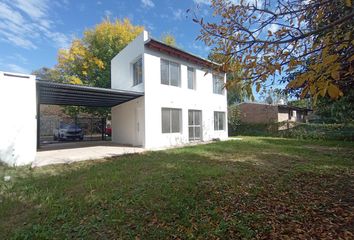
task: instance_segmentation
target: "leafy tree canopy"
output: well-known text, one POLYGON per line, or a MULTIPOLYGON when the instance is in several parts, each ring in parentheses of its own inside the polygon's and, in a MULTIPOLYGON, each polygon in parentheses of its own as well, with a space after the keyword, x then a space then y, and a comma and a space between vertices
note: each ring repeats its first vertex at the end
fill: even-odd
POLYGON ((110 78, 111 70, 110 63, 112 58, 117 54, 129 43, 143 31, 143 27, 132 25, 128 19, 124 19, 123 21, 117 20, 113 22, 107 19, 93 28, 85 31, 82 39, 76 39, 72 42, 71 46, 67 49, 60 50, 58 54, 58 63, 56 68, 61 74, 61 79, 63 82, 67 82, 75 84, 83 84, 98 87, 110 88, 110 78))
POLYGON ((60 80, 59 72, 54 69, 46 67, 42 67, 42 68, 36 70, 31 73, 31 74, 36 76, 37 79, 49 81, 58 81, 59 78, 60 80))
MULTIPOLYGON (((39 79, 75 84, 82 84, 97 87, 110 88, 111 70, 111 59, 115 56, 127 45, 139 35, 143 31, 143 27, 132 25, 128 19, 124 19, 123 21, 117 20, 113 22, 108 19, 94 27, 85 31, 82 38, 74 39, 68 49, 61 49, 58 53, 58 64, 52 69, 44 67, 33 72, 39 79)), ((105 116, 109 113, 109 109, 103 108, 93 108, 70 106, 66 106, 64 110, 71 115, 76 115, 80 112, 86 112, 94 115, 105 116)))
POLYGON ((162 36, 162 42, 163 42, 168 45, 172 46, 176 46, 176 40, 174 36, 170 33, 164 33, 162 36))
POLYGON ((255 86, 258 92, 271 81, 277 81, 276 75, 291 74, 298 71, 308 64, 306 70, 294 75, 293 79, 287 83, 287 88, 299 91, 299 96, 303 98, 309 95, 316 100, 318 96, 327 97, 337 99, 342 96, 346 88, 351 88, 353 84, 354 62, 354 42, 353 37, 354 25, 354 10, 352 0, 274 0, 270 1, 250 0, 245 1, 211 0, 211 6, 214 18, 207 22, 195 14, 194 21, 201 25, 201 32, 198 39, 204 41, 222 60, 222 66, 215 70, 233 72, 237 69, 241 69, 239 76, 235 81, 241 81, 245 84, 255 86))
POLYGON ((327 123, 354 123, 354 88, 346 93, 343 97, 338 100, 334 100, 327 98, 320 98, 317 102, 314 108, 316 115, 320 116, 320 121, 327 123))

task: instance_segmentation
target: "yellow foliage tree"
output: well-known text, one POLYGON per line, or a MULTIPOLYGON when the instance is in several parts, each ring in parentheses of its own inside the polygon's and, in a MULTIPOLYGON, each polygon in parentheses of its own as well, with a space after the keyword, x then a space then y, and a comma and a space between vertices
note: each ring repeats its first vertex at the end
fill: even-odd
POLYGON ((271 2, 257 0, 249 1, 210 0, 215 21, 206 21, 195 14, 194 22, 198 23, 201 27, 201 33, 198 38, 212 48, 213 53, 223 56, 222 66, 215 70, 231 72, 236 62, 241 70, 239 77, 244 83, 256 87, 257 92, 271 82, 277 82, 276 76, 293 75, 286 88, 298 92, 301 97, 311 96, 315 100, 319 97, 328 97, 332 99, 338 99, 350 88, 354 86, 353 78, 354 72, 354 9, 352 0, 310 0, 306 1, 298 0, 291 1, 281 0, 271 2))
MULTIPOLYGON (((77 84, 82 84, 97 87, 110 88, 111 59, 143 31, 143 26, 133 26, 127 18, 122 21, 118 20, 113 22, 108 19, 94 27, 85 31, 83 38, 73 40, 69 48, 59 50, 58 55, 58 62, 54 69, 50 71, 51 76, 55 76, 52 80, 66 83, 77 84)), ((105 116, 110 113, 110 109, 100 108, 90 108, 70 106, 65 106, 64 111, 68 114, 74 116, 83 111, 94 115, 105 116)))
POLYGON ((172 46, 176 46, 176 41, 174 36, 170 33, 166 33, 162 35, 162 42, 163 42, 168 45, 172 46))
POLYGON ((76 84, 83 84, 91 86, 110 88, 110 60, 117 54, 129 43, 143 31, 143 27, 132 25, 128 19, 124 19, 123 21, 117 20, 113 22, 107 19, 93 28, 85 30, 83 38, 74 40, 69 48, 60 50, 58 54, 58 63, 55 68, 61 73, 60 81, 76 84))

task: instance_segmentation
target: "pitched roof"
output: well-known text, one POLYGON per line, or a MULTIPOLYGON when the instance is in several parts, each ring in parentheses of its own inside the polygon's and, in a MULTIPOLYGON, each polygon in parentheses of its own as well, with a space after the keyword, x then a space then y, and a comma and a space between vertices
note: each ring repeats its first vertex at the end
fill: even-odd
POLYGON ((171 46, 155 39, 151 38, 150 38, 145 42, 145 46, 156 51, 159 51, 165 53, 174 57, 176 57, 201 66, 209 68, 212 67, 218 67, 221 65, 220 64, 213 62, 209 60, 196 55, 192 54, 173 46, 171 46))

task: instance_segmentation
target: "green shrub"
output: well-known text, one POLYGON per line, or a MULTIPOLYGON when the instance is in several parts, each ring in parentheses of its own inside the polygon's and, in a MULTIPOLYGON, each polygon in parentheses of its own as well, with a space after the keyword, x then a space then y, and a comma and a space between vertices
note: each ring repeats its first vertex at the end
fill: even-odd
POLYGON ((229 134, 235 132, 238 127, 240 126, 241 120, 241 113, 240 109, 238 105, 232 105, 228 107, 228 124, 229 134))
POLYGON ((235 131, 230 135, 238 135, 261 136, 268 136, 290 138, 308 139, 329 140, 339 140, 354 141, 354 124, 325 124, 303 123, 291 123, 284 122, 280 123, 258 124, 251 124, 241 123, 235 131), (278 130, 283 129, 285 130, 278 130))

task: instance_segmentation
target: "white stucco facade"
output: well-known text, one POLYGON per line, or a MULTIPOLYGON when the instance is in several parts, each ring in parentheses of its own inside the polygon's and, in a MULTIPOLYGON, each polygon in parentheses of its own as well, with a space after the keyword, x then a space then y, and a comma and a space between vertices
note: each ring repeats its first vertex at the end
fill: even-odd
POLYGON ((202 119, 202 130, 201 141, 208 141, 214 139, 228 139, 227 120, 227 106, 226 89, 222 95, 213 93, 212 73, 205 74, 207 70, 198 65, 177 57, 173 57, 165 53, 148 48, 145 44, 149 39, 148 33, 145 31, 117 55, 112 61, 112 71, 111 82, 112 88, 139 91, 144 93, 144 97, 129 102, 112 108, 112 140, 115 142, 137 146, 141 146, 148 149, 152 149, 175 146, 190 143, 189 136, 188 110, 195 110, 201 111, 202 119), (180 87, 161 84, 161 59, 172 61, 180 65, 180 87), (170 133, 162 133, 162 108, 167 108, 180 109, 182 114, 180 125, 180 132, 170 133), (134 62, 141 57, 143 64, 143 82, 133 87, 133 72, 132 67, 134 62), (222 112, 225 114, 223 130, 214 130, 214 112, 222 112), (196 86, 195 90, 188 88, 187 68, 191 67, 195 69, 195 76, 196 86))
MULTIPOLYGON (((185 56, 167 54, 169 52, 156 50, 146 45, 150 41, 149 34, 145 31, 111 60, 111 83, 112 89, 118 89, 123 92, 121 98, 124 99, 124 91, 131 91, 143 93, 143 96, 116 106, 112 108, 112 141, 116 143, 137 146, 147 149, 156 149, 187 144, 192 141, 208 141, 214 139, 228 139, 227 118, 227 106, 226 89, 223 94, 213 93, 213 77, 211 73, 205 74, 209 69, 204 69, 200 64, 210 62, 175 48, 164 46, 185 56), (161 83, 161 60, 167 60, 178 66, 178 87, 161 83), (194 68, 195 89, 188 89, 188 67, 194 68), (191 126, 189 116, 192 109, 196 115, 201 117, 200 124, 191 126), (139 60, 139 81, 133 82, 133 64, 139 60), (170 111, 169 120, 169 132, 163 129, 163 118, 166 125, 166 110, 170 111), (223 121, 219 119, 217 130, 214 126, 214 113, 220 114, 223 121), (193 129, 194 139, 190 138, 190 129, 193 129), (190 56, 194 61, 185 57, 190 56), (198 138, 195 137, 198 129, 198 138), (177 111, 178 117, 174 115, 177 111)), ((12 166, 17 166, 31 164, 36 159, 37 141, 37 105, 41 103, 37 101, 36 76, 11 73, 0 72, 0 107, 1 111, 0 132, 0 161, 12 166)), ((175 76, 170 68, 168 77, 175 76)))
POLYGON ((37 133, 36 108, 37 104, 36 99, 36 87, 35 76, 3 72, 0 72, 0 108, 2 113, 1 117, 0 132, 0 161, 1 161, 11 166, 16 166, 29 164, 34 161, 36 153, 36 137, 37 133))

